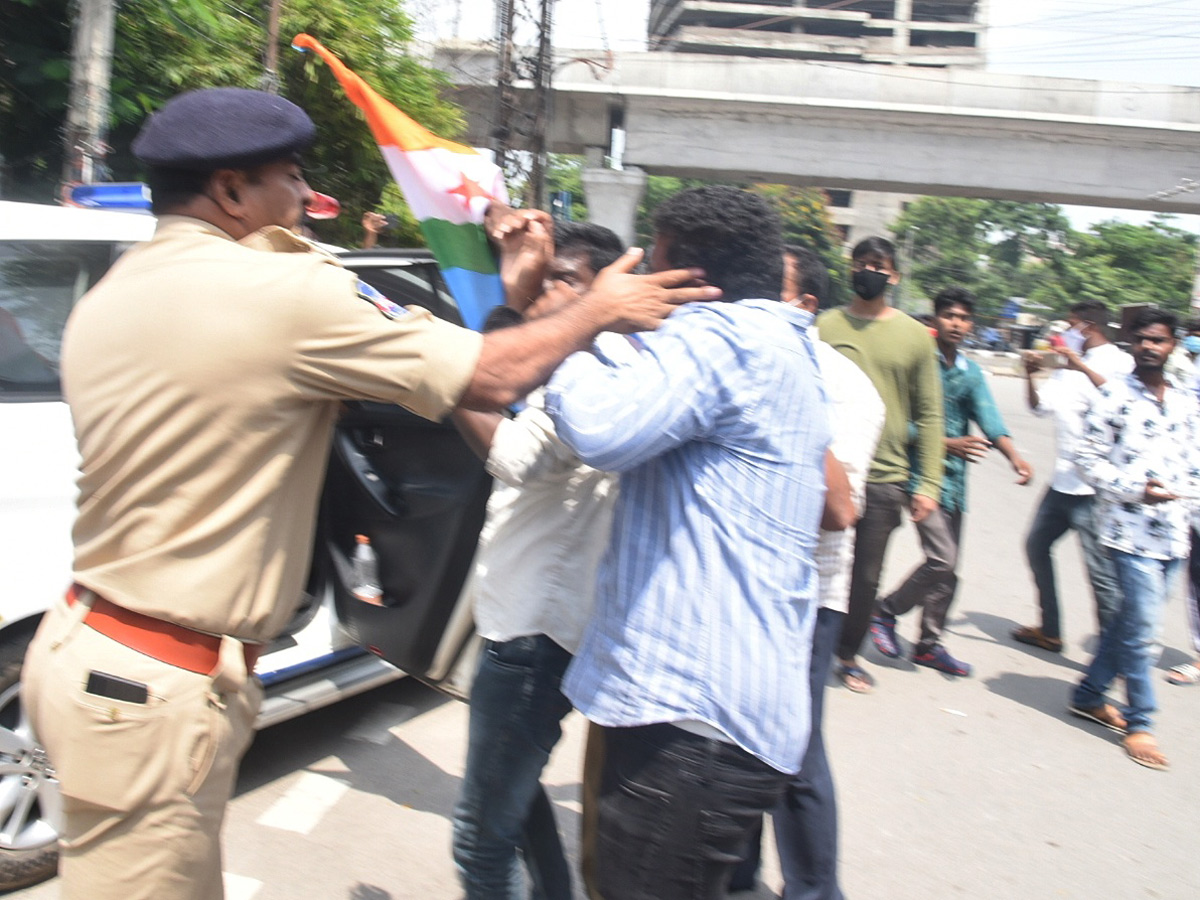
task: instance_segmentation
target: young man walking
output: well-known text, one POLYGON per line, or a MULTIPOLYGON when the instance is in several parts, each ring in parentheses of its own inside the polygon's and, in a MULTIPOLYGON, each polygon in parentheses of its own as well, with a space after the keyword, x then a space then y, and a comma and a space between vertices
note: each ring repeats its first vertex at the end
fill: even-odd
POLYGON ((1094 511, 1094 489, 1084 480, 1073 459, 1081 433, 1084 412, 1106 381, 1129 373, 1133 359, 1109 341, 1106 331, 1109 319, 1108 308, 1098 301, 1084 301, 1073 306, 1067 319, 1071 326, 1064 336, 1066 345, 1058 351, 1067 361, 1066 368, 1055 373, 1039 390, 1034 377, 1042 369, 1041 356, 1027 353, 1025 363, 1028 407, 1038 416, 1055 416, 1057 447, 1054 477, 1040 503, 1026 541, 1026 553, 1038 593, 1041 625, 1022 626, 1012 631, 1013 640, 1055 653, 1061 652, 1063 646, 1058 591, 1051 552, 1055 543, 1070 529, 1078 534, 1094 598, 1099 628, 1102 633, 1120 603, 1115 573, 1107 553, 1098 539, 1094 511))
POLYGON ((836 674, 849 690, 861 693, 871 691, 875 680, 856 661, 876 607, 878 585, 889 538, 908 510, 914 523, 919 523, 938 509, 944 457, 944 427, 941 382, 934 343, 927 329, 911 317, 887 304, 887 288, 899 282, 894 245, 880 237, 869 237, 852 250, 852 285, 855 295, 848 306, 823 313, 818 322, 821 339, 852 360, 865 372, 885 403, 884 428, 867 479, 864 513, 857 527, 847 615, 837 651, 836 674), (921 474, 914 484, 909 456, 910 423, 916 427, 917 455, 921 474))
POLYGON ((1018 452, 999 413, 980 367, 960 353, 961 342, 971 333, 975 299, 969 291, 952 286, 935 296, 933 323, 936 333, 944 399, 946 455, 939 507, 916 525, 926 559, 895 591, 880 601, 878 613, 872 622, 871 633, 875 646, 885 657, 896 658, 901 653, 896 634, 897 617, 919 605, 922 609, 920 638, 913 653, 912 662, 958 676, 969 676, 972 667, 951 655, 942 642, 947 615, 957 587, 956 567, 961 543, 961 529, 966 507, 967 462, 979 462, 993 445, 1007 458, 1017 476, 1017 484, 1028 484, 1033 470, 1018 452), (983 432, 983 437, 969 434, 972 422, 983 432))
POLYGON ((1097 492, 1097 515, 1100 539, 1111 555, 1121 590, 1121 604, 1101 637, 1099 649, 1072 696, 1070 712, 1125 734, 1122 742, 1127 756, 1141 765, 1161 770, 1169 767, 1152 734, 1151 714, 1156 710, 1151 670, 1155 654, 1155 636, 1172 582, 1188 556, 1190 515, 1200 491, 1200 405, 1192 392, 1177 386, 1163 372, 1175 344, 1176 316, 1164 311, 1149 308, 1139 313, 1129 329, 1135 371, 1106 383, 1085 415, 1083 434, 1075 457, 1082 474, 1097 492), (1128 701, 1122 713, 1106 702, 1106 690, 1119 675, 1124 677, 1128 701))

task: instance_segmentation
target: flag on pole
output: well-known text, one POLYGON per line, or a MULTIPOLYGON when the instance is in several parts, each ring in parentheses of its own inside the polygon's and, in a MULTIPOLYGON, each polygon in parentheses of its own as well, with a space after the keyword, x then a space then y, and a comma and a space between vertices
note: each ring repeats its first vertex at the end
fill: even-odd
POLYGON ((319 42, 308 34, 299 34, 292 42, 293 48, 313 51, 328 64, 352 102, 362 109, 390 171, 413 212, 467 326, 479 331, 489 310, 504 303, 504 294, 496 263, 482 226, 487 207, 494 200, 508 204, 502 170, 475 149, 438 137, 390 104, 319 42))

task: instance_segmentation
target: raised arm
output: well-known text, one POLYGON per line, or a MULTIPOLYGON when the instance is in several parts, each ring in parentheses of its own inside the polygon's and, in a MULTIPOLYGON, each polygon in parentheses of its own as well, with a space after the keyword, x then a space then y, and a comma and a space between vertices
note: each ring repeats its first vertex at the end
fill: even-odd
POLYGON ((728 392, 718 387, 719 373, 737 371, 735 355, 727 343, 715 336, 695 334, 692 328, 686 341, 679 333, 656 335, 630 364, 611 365, 590 354, 576 354, 561 367, 549 385, 545 407, 561 439, 587 464, 609 471, 623 471, 662 454, 698 436, 710 433, 720 420, 728 402, 728 392))

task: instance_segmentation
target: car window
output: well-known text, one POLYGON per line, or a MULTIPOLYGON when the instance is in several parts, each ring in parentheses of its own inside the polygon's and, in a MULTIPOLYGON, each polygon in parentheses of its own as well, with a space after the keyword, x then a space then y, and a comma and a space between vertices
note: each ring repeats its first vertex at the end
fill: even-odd
POLYGON ((0 398, 6 401, 55 397, 59 392, 58 378, 62 333, 68 316, 76 301, 98 280, 127 245, 93 241, 0 241, 0 398))
POLYGON ((356 272, 359 277, 394 302, 402 306, 414 305, 429 309, 434 315, 458 325, 462 325, 462 319, 456 302, 444 284, 435 264, 430 262, 399 266, 364 265, 362 261, 347 259, 345 265, 356 272))

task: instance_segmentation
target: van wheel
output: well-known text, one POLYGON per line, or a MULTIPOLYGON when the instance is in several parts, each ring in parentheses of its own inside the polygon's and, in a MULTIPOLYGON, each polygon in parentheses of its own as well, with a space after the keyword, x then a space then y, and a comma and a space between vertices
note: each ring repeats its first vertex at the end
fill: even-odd
POLYGON ((0 891, 9 891, 43 881, 56 873, 58 856, 57 845, 61 812, 59 785, 45 751, 34 735, 20 702, 20 674, 25 654, 34 631, 30 630, 0 640, 0 891))

